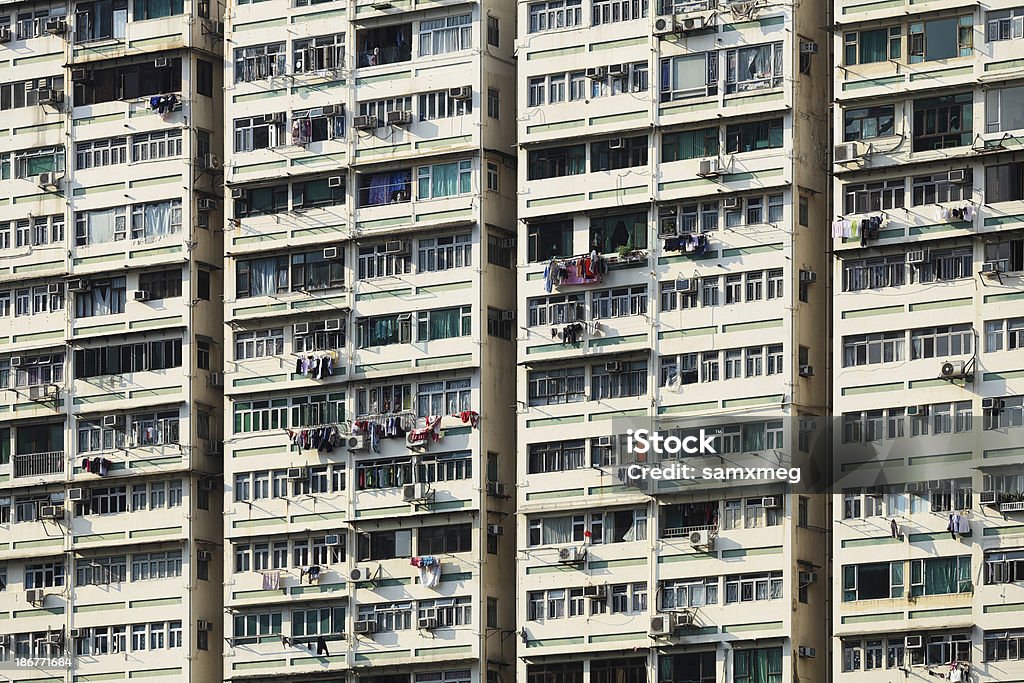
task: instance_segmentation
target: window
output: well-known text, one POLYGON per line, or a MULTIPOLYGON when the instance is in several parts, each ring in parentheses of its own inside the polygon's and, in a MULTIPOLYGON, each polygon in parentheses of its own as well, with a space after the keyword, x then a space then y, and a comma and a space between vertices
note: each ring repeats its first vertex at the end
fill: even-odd
POLYGON ((581 174, 586 173, 586 146, 582 144, 528 151, 528 180, 535 180, 581 174))
POLYGON ((341 205, 345 203, 346 187, 346 179, 344 175, 301 182, 292 183, 292 207, 295 211, 320 207, 341 205))
POLYGON ((844 214, 862 214, 904 207, 905 181, 901 179, 846 185, 844 189, 844 214))
POLYGON ((955 325, 916 329, 911 331, 911 360, 926 358, 946 358, 952 355, 970 355, 972 347, 973 330, 970 324, 955 325))
POLYGON ((946 18, 923 22, 910 23, 908 41, 909 64, 920 63, 925 61, 940 60, 973 55, 973 20, 971 14, 959 17, 946 18))
MULTIPOLYGON (((985 91, 985 109, 986 133, 1015 130, 1024 128, 1024 86, 992 89, 985 91)), ((1020 19, 1024 22, 1024 15, 1020 19)))
POLYGON ((843 338, 843 367, 849 367, 891 362, 905 361, 905 333, 901 331, 848 336, 843 338))
POLYGON ((33 178, 43 173, 63 173, 65 169, 65 155, 63 147, 56 147, 52 148, 41 148, 20 152, 16 152, 13 156, 13 174, 15 178, 26 179, 33 178))
POLYGON ((646 314, 648 298, 646 285, 632 287, 595 291, 592 295, 591 313, 594 319, 625 317, 646 314))
POLYGON ((462 233, 436 238, 422 238, 418 241, 417 262, 419 272, 434 272, 465 267, 472 265, 472 250, 471 233, 462 233))
POLYGON ((660 586, 661 596, 661 608, 666 611, 690 609, 718 604, 720 583, 717 577, 677 579, 662 581, 660 586))
POLYGON ((305 73, 313 73, 344 68, 345 40, 345 33, 338 33, 299 40, 294 40, 292 44, 293 60, 293 69, 296 74, 305 73))
MULTIPOLYGON (((487 92, 487 105, 488 117, 498 120, 500 117, 500 95, 499 90, 490 87, 487 92)), ((577 0, 577 5, 579 1, 577 0)))
POLYGON ((47 563, 26 564, 24 571, 24 589, 56 587, 64 585, 64 566, 62 562, 49 562, 47 563))
POLYGON ((182 0, 170 0, 170 3, 163 0, 134 0, 133 5, 133 20, 136 21, 180 15, 184 12, 182 0))
POLYGON ((181 129, 138 134, 132 135, 132 162, 138 162, 182 156, 182 134, 181 129))
MULTIPOLYGON (((105 1, 82 3, 75 7, 75 43, 81 43, 111 39, 124 40, 128 18, 128 0, 114 0, 113 2, 105 1)), ((179 0, 175 4, 180 8, 183 3, 179 0)), ((144 16, 135 16, 136 20, 147 18, 144 16)), ((137 9, 141 3, 136 2, 137 9)))
POLYGON ((412 341, 412 314, 395 314, 386 316, 361 318, 356 323, 359 348, 363 348, 401 343, 408 343, 412 341))
MULTIPOLYGON (((904 254, 896 256, 880 257, 864 259, 843 260, 843 291, 855 291, 901 286, 907 282, 907 268, 904 254)), ((924 271, 919 270, 919 274, 924 271)))
POLYGON ((423 383, 417 384, 417 415, 421 417, 441 415, 452 415, 471 410, 471 382, 469 378, 423 383))
POLYGON ((122 513, 128 511, 127 486, 113 486, 111 487, 99 487, 91 489, 89 499, 75 504, 75 516, 99 515, 122 513))
POLYGON ((444 54, 472 48, 472 14, 465 14, 428 20, 421 20, 419 24, 419 56, 423 56, 444 54))
POLYGON ((1020 161, 1001 165, 985 167, 985 203, 992 203, 1014 201, 1024 199, 1024 174, 1021 169, 1024 165, 1020 161))
POLYGON ((500 47, 500 27, 499 18, 488 14, 487 19, 487 44, 494 47, 500 47))
POLYGON ((719 129, 715 127, 665 134, 662 138, 662 161, 667 162, 705 157, 717 157, 719 153, 719 129))
POLYGON ((726 130, 726 153, 736 153, 779 148, 783 147, 783 118, 727 125, 726 130))
MULTIPOLYGON (((323 106, 317 108, 292 111, 291 143, 295 145, 306 145, 311 143, 344 138, 345 134, 345 118, 339 109, 326 110, 323 106)), ((335 197, 335 204, 344 204, 344 182, 340 187, 340 197, 335 197)), ((325 185, 325 191, 329 186, 325 178, 319 181, 325 185)), ((345 175, 338 176, 344 180, 345 175)), ((330 196, 329 190, 326 194, 330 196)))
POLYGON ((913 151, 920 151, 950 148, 972 144, 972 112, 973 94, 967 93, 914 101, 913 136, 913 151))
POLYGON ((457 162, 417 167, 417 199, 439 198, 467 194, 472 191, 472 168, 473 164, 471 159, 457 162))
POLYGON ((104 347, 92 349, 77 349, 74 353, 75 379, 150 371, 181 367, 181 339, 169 339, 104 347))
POLYGON ((375 623, 377 632, 389 632, 401 630, 409 630, 412 626, 412 604, 408 602, 398 603, 363 604, 359 606, 358 621, 371 621, 375 623))
POLYGON ((593 4, 592 26, 629 21, 648 17, 648 0, 595 0, 593 4))
POLYGON ((213 93, 213 64, 207 60, 201 59, 196 59, 196 85, 197 93, 204 96, 212 97, 213 93))
POLYGON ((158 238, 180 233, 182 229, 182 220, 181 199, 167 201, 132 205, 131 210, 131 239, 158 238))
POLYGON ((243 298, 272 295, 276 293, 288 291, 288 256, 272 256, 264 258, 238 261, 236 265, 236 297, 243 298))
POLYGON ((359 31, 357 35, 357 62, 359 67, 368 67, 409 61, 412 55, 411 46, 412 23, 376 27, 359 31))
POLYGON ((76 170, 82 170, 126 163, 127 159, 127 137, 118 137, 90 141, 76 144, 75 148, 76 156, 76 170))
POLYGON ((591 219, 590 226, 590 245, 600 253, 609 253, 617 251, 621 247, 626 247, 630 249, 646 249, 648 245, 648 233, 649 229, 647 212, 604 216, 591 219))
POLYGON ((541 223, 528 223, 527 231, 528 245, 528 261, 533 262, 544 261, 556 257, 566 257, 573 254, 573 223, 571 219, 541 223))
POLYGON ((588 467, 585 456, 585 444, 583 440, 572 440, 538 444, 530 444, 528 448, 528 468, 530 474, 565 471, 581 469, 588 467))
POLYGON ((733 49, 726 52, 727 67, 726 80, 726 94, 748 92, 768 88, 782 87, 783 63, 782 42, 763 45, 733 49))
POLYGON ((884 106, 844 110, 844 141, 850 142, 894 135, 895 105, 886 105, 884 106))
POLYGON ((487 243, 487 253, 488 263, 506 268, 512 268, 514 251, 515 238, 502 236, 504 233, 489 233, 487 243))
POLYGON ((843 601, 851 601, 877 599, 902 598, 904 595, 903 560, 898 561, 855 565, 847 565, 843 567, 843 601))
POLYGON ((76 561, 76 585, 80 586, 91 585, 105 586, 111 584, 125 582, 127 575, 127 555, 108 557, 98 557, 87 559, 80 559, 76 561))
POLYGON ((661 103, 685 99, 715 95, 718 91, 718 52, 706 52, 661 59, 661 103))
POLYGON ((592 143, 590 152, 592 172, 613 170, 646 165, 648 158, 648 146, 647 135, 627 138, 620 138, 612 140, 592 143))
POLYGON ((270 215, 289 210, 289 188, 287 184, 262 187, 249 187, 242 190, 242 197, 233 201, 235 218, 245 218, 253 216, 270 215))
POLYGON ((958 171, 945 171, 931 175, 912 177, 912 201, 914 206, 961 201, 970 201, 973 191, 972 169, 962 169, 958 171), (964 173, 964 180, 950 180, 950 173, 964 173))
POLYGON ((528 300, 528 326, 536 326, 562 325, 585 319, 583 304, 583 296, 579 294, 566 295, 532 298, 528 300))
POLYGON ((734 651, 733 658, 733 666, 734 670, 733 683, 782 683, 782 648, 753 648, 734 651))
POLYGON ((641 396, 647 393, 647 367, 645 361, 621 362, 619 369, 615 369, 609 364, 596 366, 592 369, 590 400, 610 399, 641 396))
POLYGON ((457 525, 420 527, 418 532, 417 555, 433 555, 469 552, 472 547, 472 529, 470 524, 461 524, 457 525))
POLYGON ((167 270, 163 271, 143 271, 139 277, 139 289, 145 291, 151 300, 161 300, 167 298, 174 298, 182 296, 182 275, 180 270, 167 270))
POLYGON ((14 381, 12 385, 9 360, 4 363, 7 365, 6 372, 0 373, 0 384, 9 388, 18 387, 26 387, 53 384, 62 384, 64 377, 64 353, 29 356, 21 356, 21 364, 14 372, 14 381))
POLYGON ((235 76, 235 83, 249 82, 286 75, 286 50, 284 42, 259 45, 236 49, 234 66, 235 76))
POLYGON ((985 17, 986 23, 986 41, 991 42, 1024 38, 1024 8, 1019 7, 1005 10, 987 12, 985 17))
POLYGON ((322 635, 335 635, 345 632, 345 607, 327 607, 300 609, 293 610, 291 619, 293 637, 300 637, 322 635))
POLYGON ((49 89, 64 91, 64 81, 63 76, 49 76, 27 81, 7 81, 0 84, 0 110, 7 110, 38 106, 40 90, 49 89))
POLYGON ((375 206, 399 203, 406 203, 411 201, 411 179, 412 175, 410 170, 400 170, 391 172, 359 175, 359 206, 375 206))
POLYGON ((76 310, 76 317, 81 318, 124 313, 126 300, 126 278, 121 277, 111 279, 90 281, 88 285, 88 290, 75 294, 76 310))
POLYGON ((1017 630, 984 632, 984 658, 985 662, 1016 660, 1024 659, 1024 630, 1017 630))
POLYGON ((566 28, 578 27, 582 25, 582 0, 549 0, 545 2, 537 2, 529 4, 528 15, 528 32, 533 33, 566 28))
POLYGON ((973 591, 970 556, 961 556, 957 557, 941 557, 910 561, 910 572, 911 596, 967 593, 973 591))
POLYGON ((583 367, 531 371, 528 375, 528 385, 529 401, 531 406, 547 405, 585 401, 585 373, 583 367))
POLYGON ((131 577, 132 581, 163 579, 182 576, 182 551, 169 551, 137 554, 132 556, 131 577))
POLYGON ((472 98, 458 99, 451 96, 449 89, 445 89, 440 91, 418 94, 418 115, 420 121, 434 120, 472 114, 472 98))
POLYGON ((167 66, 157 66, 153 58, 139 63, 115 66, 91 71, 91 78, 87 81, 75 82, 74 99, 75 106, 89 105, 120 100, 132 100, 157 95, 163 95, 181 92, 182 67, 180 58, 170 58, 167 66))
POLYGON ((278 113, 238 119, 234 120, 234 152, 246 152, 263 149, 268 149, 285 143, 284 113, 278 113))
POLYGON ((411 263, 409 251, 405 244, 400 252, 389 251, 386 243, 358 246, 358 261, 357 276, 360 280, 399 276, 411 272, 411 263))
POLYGON ((764 601, 779 599, 783 597, 782 589, 783 585, 781 572, 776 571, 756 574, 733 575, 724 577, 725 591, 725 604, 731 604, 739 602, 764 601))
POLYGON ((238 614, 234 616, 233 632, 234 644, 240 644, 255 643, 259 642, 261 636, 267 636, 278 635, 282 633, 282 613, 278 612, 268 613, 238 614))
POLYGON ((900 26, 855 32, 848 32, 844 34, 844 62, 847 66, 876 63, 891 60, 898 60, 901 55, 902 30, 900 26))

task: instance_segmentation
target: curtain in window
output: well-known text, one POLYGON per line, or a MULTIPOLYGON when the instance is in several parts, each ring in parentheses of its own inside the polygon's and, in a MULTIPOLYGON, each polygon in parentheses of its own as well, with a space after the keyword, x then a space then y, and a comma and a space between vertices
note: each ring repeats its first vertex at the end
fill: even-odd
POLYGON ((387 174, 380 174, 371 176, 370 180, 368 197, 367 201, 368 205, 378 205, 387 203, 389 198, 388 186, 389 182, 387 174))
POLYGON ((92 305, 93 315, 108 315, 113 313, 113 291, 111 287, 94 287, 87 295, 92 297, 92 305))
POLYGON ((454 163, 437 165, 432 167, 430 195, 428 196, 437 197, 453 196, 458 193, 458 165, 454 163))
POLYGON ((930 595, 956 593, 958 592, 957 558, 937 558, 925 562, 925 577, 926 594, 930 595))
POLYGON ((90 212, 87 219, 87 244, 107 243, 114 240, 114 236, 117 217, 115 212, 112 208, 111 210, 90 212))
POLYGON ((42 155, 27 157, 24 160, 24 164, 25 172, 22 176, 32 176, 59 170, 56 155, 42 155))
POLYGON ((143 218, 144 222, 144 234, 148 237, 162 237, 172 234, 171 219, 171 208, 169 204, 162 202, 145 205, 143 218))
POLYGON ((864 31, 860 33, 860 63, 873 63, 887 60, 888 29, 880 29, 882 30, 864 31))
POLYGON ((704 62, 705 58, 703 54, 677 57, 672 61, 672 75, 671 79, 673 91, 689 91, 704 88, 705 84, 704 62))
POLYGON ((544 532, 543 544, 565 544, 573 542, 572 533, 572 521, 571 517, 559 517, 542 520, 544 532))
POLYGON ((250 276, 250 296, 264 296, 276 293, 276 259, 272 258, 256 260, 249 262, 250 276))
POLYGON ((444 339, 458 336, 459 330, 460 313, 459 309, 454 309, 431 312, 429 324, 429 339, 444 339))
POLYGON ((765 449, 765 433, 763 425, 749 425, 743 428, 743 450, 748 451, 758 451, 765 449))

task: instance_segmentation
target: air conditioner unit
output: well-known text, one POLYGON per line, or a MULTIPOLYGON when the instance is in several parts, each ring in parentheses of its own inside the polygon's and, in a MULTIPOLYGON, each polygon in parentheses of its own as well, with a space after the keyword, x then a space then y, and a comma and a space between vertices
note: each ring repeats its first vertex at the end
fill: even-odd
POLYGON ((389 254, 397 254, 408 253, 409 247, 407 242, 400 240, 392 240, 384 243, 383 248, 384 253, 389 254))
POLYGON ((799 376, 806 378, 810 378, 814 376, 813 366, 809 365, 801 365, 799 368, 799 376))
POLYGON ((44 25, 44 30, 48 33, 55 35, 63 34, 66 32, 67 28, 66 20, 62 17, 52 17, 47 19, 44 25))
POLYGON ((215 371, 209 373, 207 385, 210 387, 218 387, 222 386, 222 378, 220 373, 215 371))
POLYGON ((982 264, 981 272, 984 274, 991 275, 999 274, 1003 272, 1003 264, 999 261, 987 261, 982 264))
POLYGON ((623 366, 622 362, 618 361, 610 361, 605 363, 604 368, 606 372, 611 373, 618 373, 623 371, 623 366))
POLYGON ((608 147, 610 150, 615 149, 624 149, 626 146, 625 140, 622 138, 614 138, 608 141, 608 147))
POLYGON ((798 656, 804 658, 816 658, 816 650, 814 647, 804 646, 798 646, 798 656))
POLYGON ((560 563, 571 564, 581 562, 584 556, 584 551, 572 546, 559 548, 558 555, 558 560, 560 563))
POLYGON ((201 169, 209 170, 218 168, 220 164, 218 157, 215 154, 207 153, 199 158, 199 165, 201 169))
POLYGON ((979 494, 979 504, 985 506, 998 506, 1002 501, 1002 497, 1001 492, 993 491, 981 491, 979 494))
POLYGON ((196 623, 197 631, 205 631, 209 632, 214 630, 214 626, 212 622, 207 620, 199 619, 196 623))
POLYGON ((26 601, 35 605, 40 605, 44 602, 45 596, 44 589, 36 588, 26 590, 25 595, 26 601))
POLYGON ((199 550, 196 555, 198 561, 211 561, 213 558, 213 553, 208 550, 199 550))
POLYGON ((762 497, 761 502, 761 507, 772 509, 776 509, 781 507, 781 500, 777 497, 772 496, 770 497, 762 497))
POLYGON ((613 446, 613 440, 611 436, 603 436, 597 437, 594 441, 594 445, 597 447, 608 448, 613 446))
POLYGON ((741 208, 741 201, 739 197, 734 196, 730 196, 723 199, 722 203, 724 209, 728 210, 741 208))
POLYGON ((332 176, 328 178, 328 186, 331 188, 339 188, 343 186, 344 182, 344 178, 341 176, 332 176))
POLYGON ((941 378, 961 378, 965 376, 966 372, 966 362, 958 360, 956 361, 947 361, 943 363, 940 369, 941 378))
POLYGON ((64 636, 63 631, 51 631, 47 633, 46 642, 51 645, 62 645, 64 642, 64 636))
POLYGON ((14 356, 9 359, 9 363, 11 367, 18 367, 22 365, 23 361, 22 357, 18 356, 14 356))
POLYGON ((472 98, 472 87, 467 85, 468 86, 460 86, 449 89, 449 97, 458 100, 468 100, 472 98))
POLYGON ((607 75, 614 78, 621 78, 627 76, 629 72, 629 64, 614 64, 607 67, 607 75))
POLYGON ((923 487, 920 482, 907 482, 905 491, 909 492, 917 492, 921 491, 923 487))
POLYGON ((487 534, 494 536, 503 536, 503 526, 496 524, 487 524, 487 534))
POLYGON ((672 17, 658 17, 654 23, 654 35, 665 35, 675 33, 675 24, 672 17))
POLYGON ((718 175, 720 172, 720 164, 718 158, 712 159, 703 159, 700 161, 697 175, 706 177, 718 175))
POLYGON ((689 540, 692 547, 700 547, 709 546, 711 541, 709 530, 697 530, 690 533, 689 540))
MULTIPOLYGON (((220 485, 217 479, 204 479, 199 482, 200 490, 211 492, 220 490, 220 485)), ((210 441, 208 445, 208 448, 214 447, 217 442, 210 441)))
POLYGON ((514 310, 502 310, 500 313, 500 321, 506 321, 511 322, 516 319, 516 314, 514 310))
MULTIPOLYGON (((419 617, 417 621, 417 628, 420 630, 432 630, 438 627, 437 616, 425 616, 423 617, 419 617)), ((434 610, 424 610, 425 613, 430 614, 434 610)))
POLYGON ((241 188, 231 188, 231 195, 232 199, 243 199, 245 196, 245 191, 241 188))
POLYGON ((492 496, 503 498, 507 496, 506 487, 503 482, 487 482, 487 493, 492 496))
POLYGON ((286 120, 286 112, 274 112, 265 116, 265 121, 273 123, 284 123, 286 120))
POLYGON ((905 645, 906 649, 919 649, 923 647, 923 637, 920 635, 908 635, 905 639, 905 645))
POLYGON ((402 490, 403 496, 403 500, 407 502, 425 500, 428 496, 429 491, 426 483, 417 483, 413 484, 405 484, 402 490))
POLYGON ((63 293, 63 283, 51 283, 47 285, 47 290, 48 294, 59 294, 63 293))
POLYGON ((302 322, 304 323, 295 323, 293 329, 295 335, 305 335, 309 333, 309 323, 302 322))
POLYGON ((989 397, 982 398, 982 408, 985 410, 1001 410, 1004 406, 1004 402, 1001 398, 989 397))
POLYGON ((966 169, 957 169, 949 171, 948 175, 948 179, 950 183, 957 183, 957 184, 966 182, 968 180, 967 173, 966 169))
POLYGON ((341 329, 341 319, 328 319, 324 321, 324 331, 337 331, 341 329))
POLYGON ((151 298, 150 292, 146 290, 133 290, 133 300, 139 302, 145 302, 150 300, 151 298))
POLYGON ((812 584, 817 583, 818 579, 818 574, 815 572, 801 571, 798 576, 800 584, 812 584))
POLYGON ((0 26, 0 44, 12 42, 13 36, 12 27, 9 25, 0 26))
POLYGON ((346 438, 346 446, 349 451, 362 451, 367 449, 367 445, 366 438, 362 435, 351 435, 346 438))
POLYGON ((330 534, 325 536, 325 545, 327 546, 336 547, 342 545, 342 538, 340 534, 330 534))
POLYGON ((56 89, 49 88, 47 89, 41 89, 37 91, 38 97, 38 101, 40 105, 55 105, 61 103, 63 100, 63 91, 56 89))
POLYGON ((929 413, 929 409, 927 405, 917 405, 915 406, 909 406, 906 411, 908 416, 913 417, 925 416, 929 413))
POLYGON ((90 71, 84 68, 73 68, 71 71, 71 78, 74 83, 86 83, 92 80, 92 75, 90 71))
POLYGON ((41 188, 54 187, 58 184, 58 177, 56 173, 50 172, 40 174, 37 178, 37 183, 41 188))
POLYGON ((339 258, 340 252, 338 247, 328 247, 323 249, 323 258, 326 260, 334 260, 339 258))
POLYGON ((65 511, 63 506, 55 505, 42 505, 39 510, 39 515, 41 519, 50 520, 60 520, 64 518, 65 511))
POLYGON ((677 629, 690 627, 694 625, 695 614, 691 612, 686 611, 684 612, 680 612, 673 614, 673 627, 677 629))
POLYGON ((665 636, 671 634, 673 630, 671 619, 671 616, 667 614, 662 614, 651 617, 650 626, 650 634, 653 636, 665 636))
POLYGON ((354 632, 357 634, 369 635, 376 632, 376 619, 366 619, 364 620, 357 620, 354 625, 354 632))
POLYGON ((116 415, 105 415, 102 419, 102 426, 105 427, 114 428, 119 426, 121 421, 120 417, 116 415))
POLYGON ((807 270, 800 270, 799 276, 800 282, 807 283, 814 283, 817 281, 817 277, 816 272, 807 270))
POLYGON ((914 265, 926 263, 928 254, 927 250, 911 250, 906 253, 906 263, 914 265))
POLYGON ((157 57, 154 61, 154 68, 168 68, 171 64, 171 59, 164 57, 157 57))
POLYGON ((365 583, 373 580, 377 573, 377 568, 369 566, 357 566, 350 571, 348 575, 350 581, 357 583, 365 583))
POLYGON ((399 126, 408 125, 413 122, 413 112, 409 111, 391 111, 386 114, 386 123, 389 125, 399 126))
POLYGON ((82 488, 69 488, 67 492, 67 499, 71 502, 81 502, 89 500, 89 493, 88 489, 82 488))
POLYGON ((380 120, 374 116, 363 115, 361 116, 357 116, 353 118, 353 128, 360 130, 369 130, 381 127, 380 124, 380 120))
POLYGON ((88 629, 80 628, 73 628, 68 631, 68 637, 73 640, 79 640, 87 637, 88 629))
POLYGON ((586 77, 592 80, 603 80, 607 75, 606 67, 591 67, 586 69, 585 73, 586 77))
POLYGON ((674 23, 674 27, 677 32, 683 32, 699 30, 705 27, 705 18, 698 16, 694 17, 676 18, 674 23))
POLYGON ((327 117, 339 115, 339 114, 343 113, 344 107, 343 105, 326 105, 320 108, 320 114, 327 117))
POLYGON ((289 467, 286 471, 286 478, 289 480, 301 480, 306 478, 306 473, 305 468, 301 467, 289 467))
POLYGON ((197 200, 197 206, 198 210, 203 211, 209 211, 216 210, 217 206, 217 200, 210 198, 201 198, 197 200))
POLYGON ((583 597, 594 599, 605 599, 607 594, 606 586, 602 585, 590 585, 583 588, 583 597))
POLYGON ((853 142, 836 145, 834 148, 834 162, 839 163, 843 163, 855 160, 855 159, 859 158, 857 143, 853 142))
POLYGON ((800 41, 800 54, 817 54, 819 51, 819 46, 817 42, 809 41, 800 41))
POLYGON ((89 291, 89 286, 87 281, 80 279, 67 280, 66 287, 69 292, 85 292, 89 291))
POLYGON ((37 385, 29 387, 28 398, 33 401, 43 401, 55 396, 54 390, 49 385, 37 385))
POLYGON ((696 292, 698 288, 698 282, 697 278, 680 278, 675 281, 675 288, 677 292, 684 293, 689 293, 696 292))

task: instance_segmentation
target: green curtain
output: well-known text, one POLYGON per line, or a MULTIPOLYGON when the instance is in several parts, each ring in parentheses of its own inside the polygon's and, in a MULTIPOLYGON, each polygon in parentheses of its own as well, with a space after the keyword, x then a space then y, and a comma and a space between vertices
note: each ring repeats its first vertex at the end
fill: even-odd
POLYGON ((431 312, 430 317, 429 339, 444 339, 459 336, 459 316, 460 310, 457 308, 447 310, 435 311, 431 312))
POLYGON ((887 43, 888 33, 887 29, 878 29, 880 30, 864 31, 860 32, 860 63, 865 64, 885 61, 887 58, 887 43))
POLYGON ((958 585, 957 558, 940 558, 930 559, 925 562, 925 594, 930 595, 958 593, 958 585))

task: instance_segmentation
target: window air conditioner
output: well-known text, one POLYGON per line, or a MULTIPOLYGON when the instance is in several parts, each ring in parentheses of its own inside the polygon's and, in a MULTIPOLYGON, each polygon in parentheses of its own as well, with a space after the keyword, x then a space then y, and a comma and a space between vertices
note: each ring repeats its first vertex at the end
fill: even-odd
POLYGON ((198 210, 203 211, 209 211, 216 210, 217 206, 217 201, 212 198, 201 198, 197 200, 197 206, 198 210))
POLYGON ((286 478, 289 480, 303 480, 306 476, 305 468, 299 467, 291 467, 286 469, 286 478))
POLYGON ((305 335, 309 333, 309 323, 295 323, 293 329, 295 335, 305 335))
POLYGON ((323 258, 326 260, 334 260, 339 258, 340 253, 338 247, 327 247, 323 249, 323 258))
POLYGON ((494 536, 503 536, 503 526, 496 524, 487 524, 487 534, 494 536))
POLYGON ((341 176, 332 176, 328 178, 328 186, 331 188, 339 188, 343 186, 344 182, 344 178, 341 176))
POLYGON ((467 85, 468 86, 462 86, 451 88, 449 90, 449 97, 458 100, 468 100, 472 98, 472 87, 467 85))
POLYGON ((391 111, 386 114, 386 122, 388 125, 399 126, 410 125, 413 121, 413 112, 409 111, 391 111))
POLYGON ((378 118, 374 116, 362 115, 364 116, 357 116, 353 118, 353 128, 360 130, 371 130, 380 127, 380 122, 378 118))
POLYGON ((342 545, 342 538, 340 534, 330 534, 325 536, 325 546, 336 547, 342 545))

